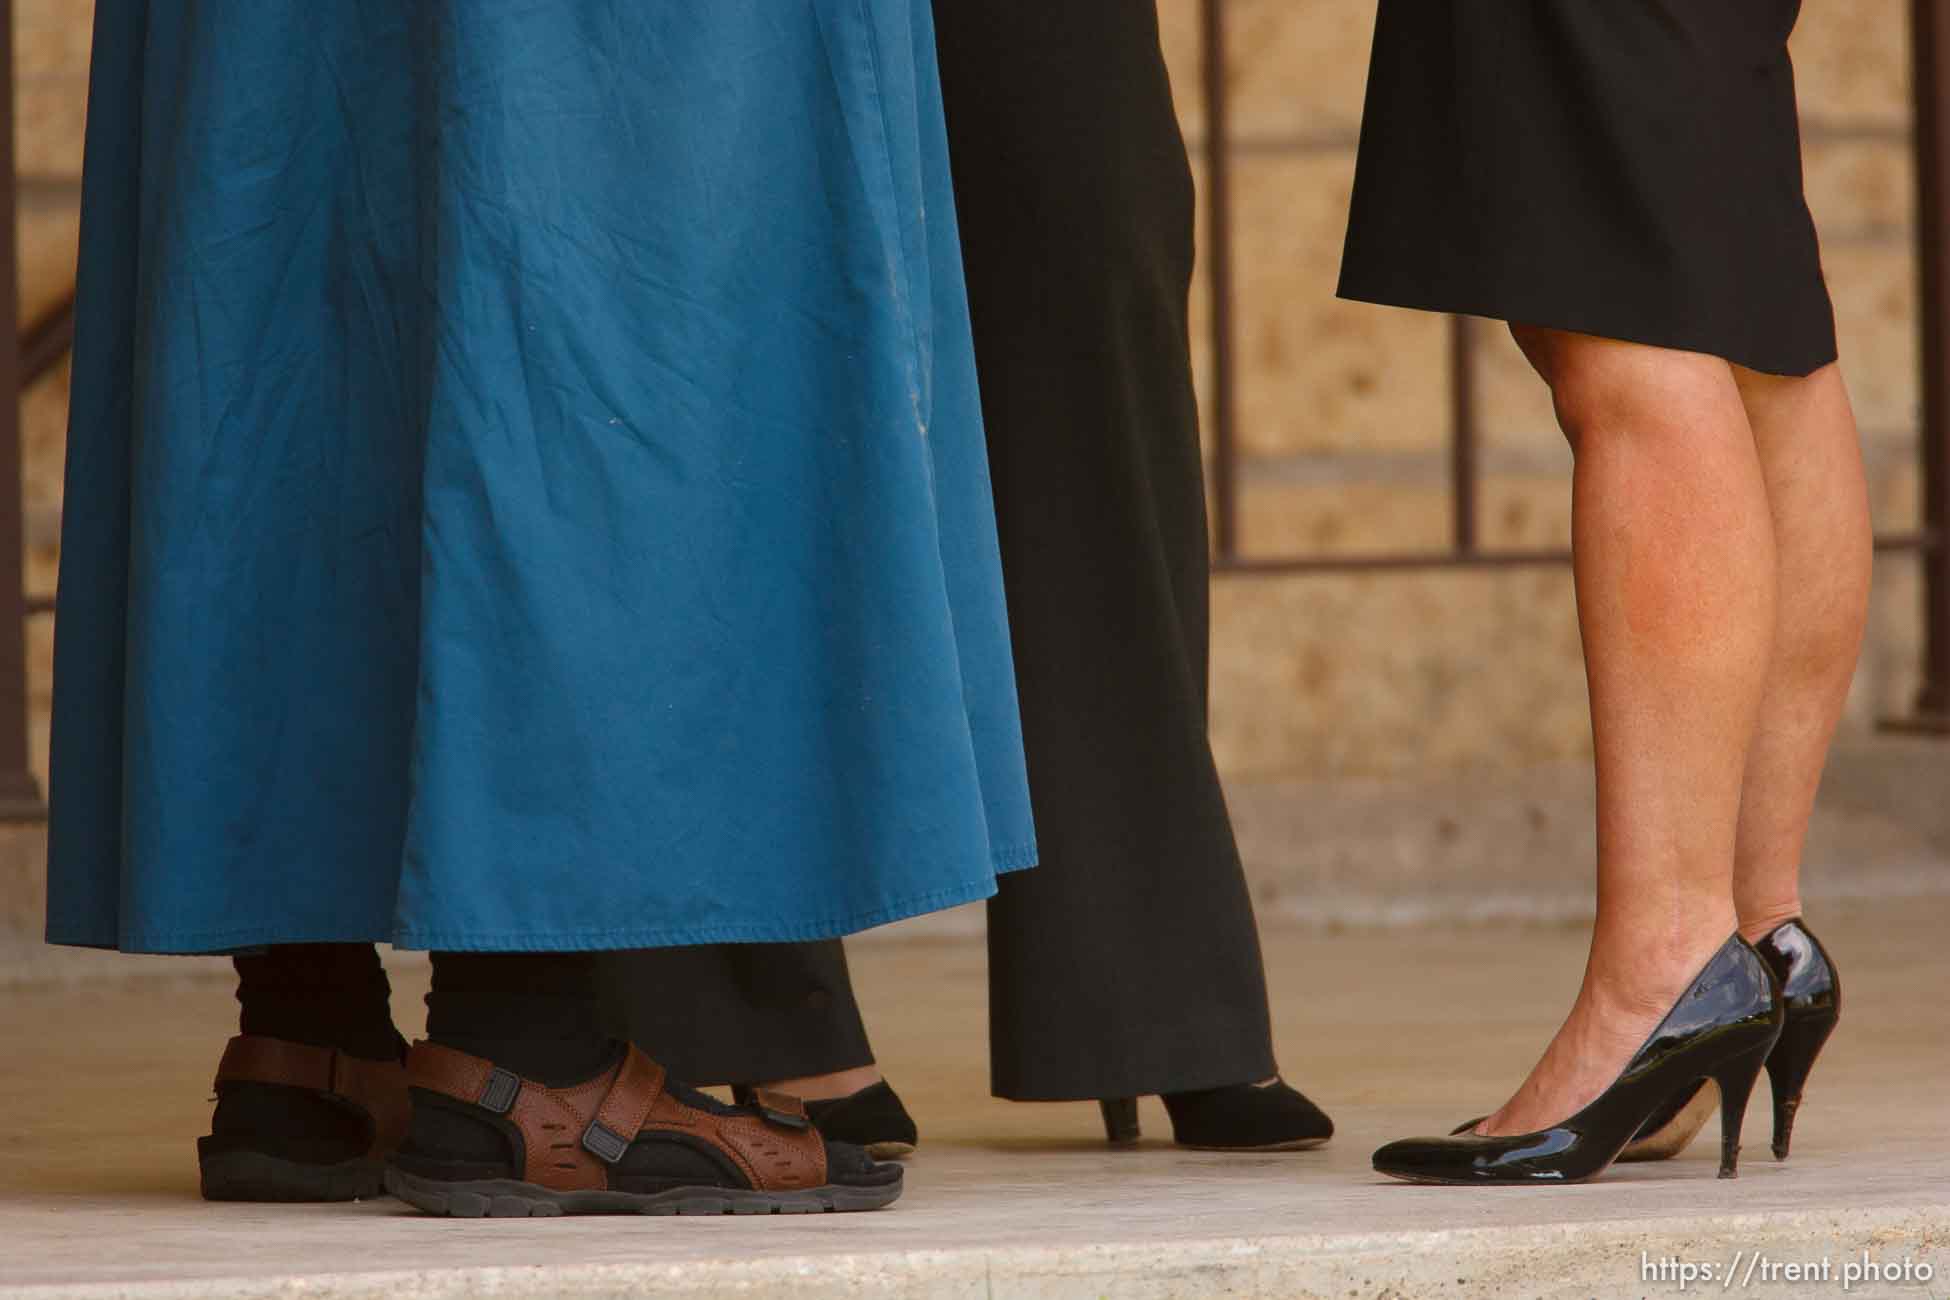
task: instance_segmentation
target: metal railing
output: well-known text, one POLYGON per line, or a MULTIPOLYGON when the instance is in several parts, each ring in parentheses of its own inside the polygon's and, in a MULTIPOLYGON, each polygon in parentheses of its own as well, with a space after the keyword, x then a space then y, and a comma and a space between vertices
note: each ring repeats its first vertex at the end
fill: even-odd
MULTIPOLYGON (((1449 321, 1448 460, 1452 532, 1447 549, 1323 555, 1249 555, 1241 549, 1239 534, 1240 471, 1232 162, 1236 150, 1228 110, 1226 0, 1200 0, 1206 173, 1204 200, 1209 233, 1203 263, 1211 298, 1211 369, 1207 434, 1212 445, 1213 565, 1220 574, 1254 576, 1430 570, 1567 564, 1568 550, 1484 548, 1478 531, 1480 470, 1473 330, 1460 318, 1449 321)), ((1912 713, 1890 725, 1950 735, 1950 458, 1950 253, 1937 236, 1950 230, 1950 0, 1911 0, 1919 299, 1919 358, 1923 396, 1919 442, 1923 490, 1921 528, 1877 538, 1879 550, 1917 554, 1922 564, 1925 613, 1921 688, 1912 713)), ((0 510, 0 627, 20 629, 20 635, 0 636, 0 821, 33 820, 46 814, 28 756, 29 724, 24 619, 52 614, 52 596, 24 590, 20 393, 58 366, 72 344, 74 324, 71 296, 14 338, 0 342, 0 392, 13 392, 17 400, 0 404, 0 501, 13 504, 0 510)), ((17 231, 11 0, 0 2, 0 230, 17 231)), ((17 297, 16 240, 8 237, 0 251, 0 303, 17 297)), ((1258 153, 1303 146, 1257 144, 1258 153)))
MULTIPOLYGON (((0 390, 8 399, 0 402, 0 566, 0 650, 0 820, 32 819, 45 813, 40 788, 30 768, 26 654, 20 396, 24 388, 21 341, 10 331, 0 331, 0 390)), ((5 231, 4 250, 0 250, 0 303, 18 303, 17 192, 14 138, 12 2, 0 0, 0 136, 0 230, 5 231)))

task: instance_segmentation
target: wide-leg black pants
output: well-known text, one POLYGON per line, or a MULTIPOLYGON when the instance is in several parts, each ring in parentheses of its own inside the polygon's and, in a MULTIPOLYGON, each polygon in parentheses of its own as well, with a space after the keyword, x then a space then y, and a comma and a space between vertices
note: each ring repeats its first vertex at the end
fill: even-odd
MULTIPOLYGON (((993 1091, 1008 1099, 1060 1100, 1173 1092, 1262 1078, 1274 1073, 1263 971, 1252 909, 1207 737, 1208 563, 1204 492, 1186 322, 1195 217, 1192 182, 1160 47, 1155 10, 1146 0, 935 0, 940 53, 1041 859, 1041 867, 1004 878, 989 911, 993 1091)), ((726 946, 618 954, 608 959, 609 994, 632 1036, 678 1075, 700 1082, 759 1081, 822 1073, 871 1061, 839 944, 726 946)))

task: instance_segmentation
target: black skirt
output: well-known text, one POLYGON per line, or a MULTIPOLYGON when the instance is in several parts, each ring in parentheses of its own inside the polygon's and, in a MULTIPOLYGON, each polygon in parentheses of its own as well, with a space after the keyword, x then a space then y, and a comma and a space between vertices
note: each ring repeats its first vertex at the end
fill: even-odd
POLYGON ((1804 194, 1794 82, 1787 44, 1801 5, 1795 0, 1381 0, 1340 289, 1343 298, 1468 314, 1716 355, 1754 370, 1802 376, 1836 359, 1833 316, 1804 194))

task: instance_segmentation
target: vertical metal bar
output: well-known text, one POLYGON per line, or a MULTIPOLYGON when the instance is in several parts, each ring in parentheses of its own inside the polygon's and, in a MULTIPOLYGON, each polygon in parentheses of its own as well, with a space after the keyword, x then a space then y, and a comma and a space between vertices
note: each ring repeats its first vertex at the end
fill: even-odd
POLYGON ((1479 475, 1475 377, 1475 333, 1467 317, 1453 316, 1450 320, 1450 459, 1454 550, 1462 557, 1472 556, 1478 548, 1477 508, 1479 475))
POLYGON ((1207 236, 1206 267, 1210 292, 1212 364, 1211 436, 1213 449, 1214 510, 1213 531, 1217 562, 1225 564, 1238 555, 1237 500, 1236 375, 1231 206, 1231 155, 1227 95, 1225 0, 1202 0, 1202 72, 1206 123, 1206 198, 1207 236))
POLYGON ((1917 250, 1919 270, 1919 320, 1922 405, 1921 447, 1924 529, 1934 542, 1923 551, 1924 621, 1923 682, 1916 705, 1916 724, 1950 726, 1950 556, 1944 544, 1950 529, 1950 318, 1950 250, 1943 245, 1950 228, 1950 54, 1950 0, 1912 0, 1911 15, 1912 54, 1916 102, 1914 140, 1917 202, 1917 250))
POLYGON ((17 271, 17 181, 14 146, 13 6, 11 0, 0 0, 0 237, 0 300, 8 315, 7 327, 0 331, 0 819, 37 818, 43 811, 38 784, 29 769, 22 519, 21 420, 17 271))

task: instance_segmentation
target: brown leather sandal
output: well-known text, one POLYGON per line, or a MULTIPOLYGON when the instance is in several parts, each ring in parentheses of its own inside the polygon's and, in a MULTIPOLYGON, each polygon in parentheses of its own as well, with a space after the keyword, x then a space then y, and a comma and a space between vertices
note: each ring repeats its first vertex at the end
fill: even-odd
POLYGON ((405 1068, 401 1062, 365 1060, 334 1049, 257 1035, 239 1035, 228 1042, 214 1080, 220 1111, 242 1091, 254 1088, 297 1089, 338 1122, 329 1138, 218 1128, 198 1142, 202 1195, 208 1200, 292 1202, 345 1201, 381 1195, 386 1161, 406 1136, 410 1112, 405 1068))
POLYGON ((401 1199, 431 1214, 471 1217, 607 1213, 664 1214, 809 1213, 880 1209, 899 1197, 903 1184, 899 1166, 874 1163, 856 1148, 824 1141, 797 1099, 765 1093, 754 1107, 732 1107, 668 1082, 664 1070, 632 1046, 598 1077, 568 1088, 550 1088, 452 1048, 422 1041, 413 1046, 406 1061, 414 1112, 410 1137, 387 1168, 385 1186, 401 1199))

